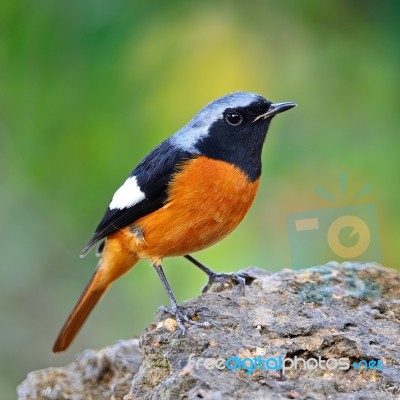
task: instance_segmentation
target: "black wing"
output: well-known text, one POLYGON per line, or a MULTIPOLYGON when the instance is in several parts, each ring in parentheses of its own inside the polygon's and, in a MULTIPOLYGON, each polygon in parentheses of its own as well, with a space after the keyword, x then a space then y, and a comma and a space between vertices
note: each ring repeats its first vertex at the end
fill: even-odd
POLYGON ((130 207, 121 209, 107 209, 93 236, 81 253, 83 257, 96 242, 106 237, 124 227, 131 224, 143 216, 147 215, 163 206, 168 196, 167 189, 172 175, 177 171, 177 167, 184 161, 195 157, 195 155, 186 151, 180 150, 167 139, 146 156, 138 166, 133 171, 129 177, 135 176, 139 187, 145 195, 146 198, 130 207))

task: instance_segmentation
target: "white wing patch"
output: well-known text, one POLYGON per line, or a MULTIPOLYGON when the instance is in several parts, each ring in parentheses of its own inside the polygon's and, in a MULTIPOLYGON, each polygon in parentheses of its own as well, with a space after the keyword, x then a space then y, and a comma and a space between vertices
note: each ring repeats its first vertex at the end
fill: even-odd
POLYGON ((130 207, 136 204, 145 199, 145 194, 141 190, 138 184, 135 176, 128 178, 124 183, 115 193, 109 206, 109 210, 116 209, 122 209, 130 207))

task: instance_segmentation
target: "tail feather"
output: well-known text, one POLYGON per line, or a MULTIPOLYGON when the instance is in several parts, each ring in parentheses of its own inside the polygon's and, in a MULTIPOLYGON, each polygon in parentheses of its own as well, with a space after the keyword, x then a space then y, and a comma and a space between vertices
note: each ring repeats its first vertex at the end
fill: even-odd
POLYGON ((61 330, 53 346, 53 352, 57 353, 65 350, 71 343, 94 307, 110 286, 112 283, 105 284, 101 282, 101 275, 103 271, 99 267, 95 272, 75 306, 61 330))
POLYGON ((136 254, 129 251, 129 247, 123 242, 120 236, 108 237, 101 255, 101 259, 95 272, 75 306, 61 330, 57 338, 53 347, 53 353, 64 351, 69 346, 94 307, 111 285, 112 282, 125 273, 135 265, 139 259, 136 254))

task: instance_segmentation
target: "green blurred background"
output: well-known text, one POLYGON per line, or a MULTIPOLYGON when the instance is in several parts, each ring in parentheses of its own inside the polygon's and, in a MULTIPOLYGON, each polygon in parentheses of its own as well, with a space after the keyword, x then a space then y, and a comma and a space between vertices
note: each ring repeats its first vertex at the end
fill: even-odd
MULTIPOLYGON (((274 271, 291 265, 286 219, 289 213, 336 206, 314 190, 319 185, 337 197, 339 193, 339 173, 348 173, 348 198, 369 182, 374 189, 358 202, 374 202, 377 209, 384 264, 399 267, 400 173, 399 165, 400 45, 400 7, 398 1, 286 1, 212 2, 110 1, 98 0, 61 2, 52 0, 20 1, 3 0, 0 4, 0 165, 1 281, 0 398, 14 398, 14 388, 30 370, 60 365, 72 360, 74 353, 88 347, 99 347, 141 332, 154 317, 158 305, 169 303, 156 274, 144 261, 117 283, 98 306, 68 353, 54 357, 50 351, 57 333, 97 263, 92 253, 82 261, 78 256, 99 221, 113 193, 147 152, 188 121, 203 105, 221 95, 238 90, 255 91, 274 101, 296 101, 299 107, 275 119, 264 150, 262 185, 255 204, 241 227, 221 243, 199 254, 200 260, 218 270, 237 270, 253 264, 274 271)), ((206 277, 183 259, 166 260, 165 270, 179 301, 198 295, 206 277)))

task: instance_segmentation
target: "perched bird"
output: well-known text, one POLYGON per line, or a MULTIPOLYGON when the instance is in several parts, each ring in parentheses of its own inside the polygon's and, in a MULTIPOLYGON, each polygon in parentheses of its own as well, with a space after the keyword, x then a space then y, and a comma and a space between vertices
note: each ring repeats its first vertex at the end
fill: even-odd
POLYGON ((114 281, 131 268, 141 259, 148 259, 156 270, 171 301, 171 307, 160 308, 175 317, 180 328, 185 334, 185 323, 209 327, 211 323, 194 321, 186 309, 178 305, 162 269, 162 258, 174 256, 184 256, 205 272, 209 278, 203 290, 207 290, 213 283, 231 280, 244 285, 244 277, 237 274, 219 274, 211 270, 192 257, 190 253, 205 249, 227 236, 242 220, 251 206, 257 192, 261 170, 261 153, 269 125, 274 116, 295 106, 292 102, 272 103, 261 96, 250 92, 236 92, 224 96, 208 104, 186 125, 159 145, 144 158, 115 193, 93 236, 80 256, 84 257, 96 242, 100 242, 98 251, 100 260, 90 281, 61 330, 53 347, 54 352, 64 351, 70 344, 95 305, 114 281))

